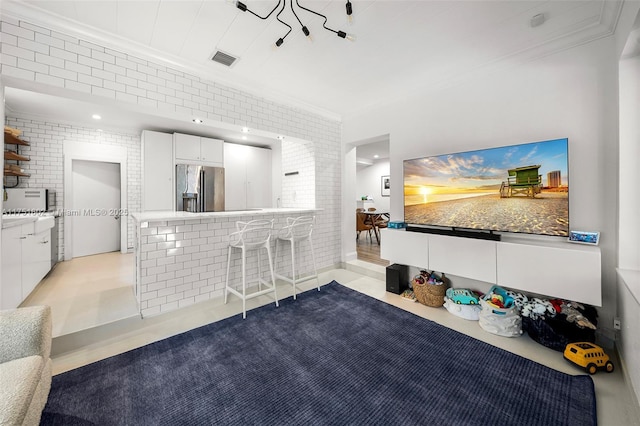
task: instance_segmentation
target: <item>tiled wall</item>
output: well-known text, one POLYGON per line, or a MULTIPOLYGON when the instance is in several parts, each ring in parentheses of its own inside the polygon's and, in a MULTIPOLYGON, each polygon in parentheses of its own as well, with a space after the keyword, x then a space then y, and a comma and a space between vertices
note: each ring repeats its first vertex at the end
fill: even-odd
MULTIPOLYGON (((140 229, 139 241, 140 247, 139 258, 140 308, 143 316, 149 316, 177 309, 200 301, 223 296, 225 284, 228 249, 228 235, 235 230, 235 220, 275 219, 274 229, 283 228, 286 224, 286 214, 225 217, 188 221, 165 221, 149 222, 140 229)), ((310 275, 313 270, 311 253, 309 245, 304 243, 295 248, 298 254, 296 258, 297 272, 303 276, 310 275)), ((280 252, 276 264, 277 271, 286 276, 291 276, 291 254, 289 244, 280 245, 280 252)), ((230 284, 237 288, 242 283, 240 251, 236 249, 232 254, 232 263, 230 269, 230 284)), ((248 285, 255 286, 258 275, 257 257, 254 251, 247 258, 247 275, 248 285)), ((266 261, 266 251, 262 250, 262 277, 268 279, 269 271, 266 261)), ((322 233, 318 236, 313 233, 314 248, 323 247, 322 233)), ((272 254, 275 262, 275 243, 272 239, 272 254)))
MULTIPOLYGON (((30 146, 19 146, 19 153, 30 158, 29 162, 20 162, 20 166, 31 176, 27 178, 20 178, 20 187, 44 188, 53 189, 56 193, 56 210, 62 211, 64 207, 63 167, 64 164, 63 151, 64 141, 112 145, 125 147, 127 151, 128 163, 127 177, 128 207, 129 211, 140 211, 141 158, 140 147, 140 136, 132 133, 117 133, 61 124, 35 120, 7 117, 5 124, 22 131, 21 138, 30 143, 30 146)), ((64 221, 60 219, 59 238, 59 258, 64 259, 64 221)), ((127 247, 134 248, 134 221, 129 217, 128 224, 128 236, 127 247)), ((6 185, 15 185, 15 178, 9 177, 6 185)), ((11 144, 8 149, 16 149, 11 144)))
POLYGON ((317 213, 318 219, 316 256, 320 267, 333 265, 341 261, 340 221, 341 173, 340 143, 341 123, 301 109, 287 106, 193 75, 101 46, 3 15, 0 23, 1 73, 5 82, 18 81, 26 84, 34 81, 72 92, 80 92, 145 108, 148 113, 176 114, 178 118, 197 116, 213 121, 232 123, 308 141, 301 146, 291 145, 297 149, 283 150, 283 173, 286 165, 297 164, 304 166, 304 173, 289 181, 283 176, 283 206, 297 206, 315 198, 315 206, 323 210, 317 213))

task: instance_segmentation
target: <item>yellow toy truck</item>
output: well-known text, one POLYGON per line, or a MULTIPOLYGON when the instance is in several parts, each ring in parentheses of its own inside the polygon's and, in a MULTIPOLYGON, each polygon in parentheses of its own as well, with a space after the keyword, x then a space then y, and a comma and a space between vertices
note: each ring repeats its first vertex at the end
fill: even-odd
POLYGON ((609 357, 601 347, 589 342, 574 342, 566 345, 564 352, 564 358, 573 363, 585 369, 588 373, 592 375, 596 373, 598 369, 603 369, 610 373, 614 371, 614 366, 609 357))

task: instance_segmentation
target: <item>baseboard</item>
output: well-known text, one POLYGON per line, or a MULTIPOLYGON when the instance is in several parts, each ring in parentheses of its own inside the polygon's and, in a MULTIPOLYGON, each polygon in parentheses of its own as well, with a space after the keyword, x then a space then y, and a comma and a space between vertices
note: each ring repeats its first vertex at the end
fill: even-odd
POLYGON ((629 371, 625 363, 620 354, 620 350, 618 349, 617 344, 614 344, 615 351, 621 372, 622 372, 624 381, 627 388, 629 392, 633 399, 633 407, 635 414, 635 418, 640 418, 640 396, 636 392, 633 386, 630 375, 629 376, 629 371))
MULTIPOLYGON (((352 251, 354 252, 346 253, 345 256, 345 262, 349 262, 355 260, 357 260, 357 251, 352 251)), ((343 263, 344 265, 344 262, 343 263)))

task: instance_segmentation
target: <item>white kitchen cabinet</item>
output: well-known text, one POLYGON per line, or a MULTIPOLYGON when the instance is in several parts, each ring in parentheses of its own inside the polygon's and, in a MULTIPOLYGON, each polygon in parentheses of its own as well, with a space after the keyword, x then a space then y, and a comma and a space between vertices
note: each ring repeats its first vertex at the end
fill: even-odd
POLYGON ((142 134, 142 211, 175 210, 173 199, 174 187, 173 135, 171 134, 145 130, 142 134))
POLYGON ((175 163, 186 163, 201 164, 211 166, 217 166, 222 167, 224 162, 224 142, 221 140, 178 133, 174 133, 173 137, 175 149, 175 163))
POLYGON ((17 308, 30 294, 51 269, 51 234, 54 217, 43 217, 21 224, 17 224, 2 229, 2 280, 0 290, 0 309, 10 309, 17 308))
POLYGON ((21 227, 23 237, 21 246, 22 258, 22 301, 29 295, 49 271, 51 267, 51 229, 34 234, 34 229, 33 224, 26 224, 21 227))
POLYGON ((272 180, 271 157, 271 150, 257 147, 228 143, 224 143, 225 188, 225 209, 230 210, 241 210, 251 208, 266 208, 271 207, 272 180))
POLYGON ((17 307, 22 301, 22 252, 21 248, 22 234, 20 225, 10 228, 2 229, 2 278, 0 290, 0 309, 12 309, 17 307))

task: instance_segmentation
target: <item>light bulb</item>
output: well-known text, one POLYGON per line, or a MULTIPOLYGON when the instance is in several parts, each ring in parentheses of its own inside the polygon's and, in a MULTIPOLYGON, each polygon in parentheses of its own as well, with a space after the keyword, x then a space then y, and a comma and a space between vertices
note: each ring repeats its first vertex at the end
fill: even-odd
POLYGON ((347 34, 346 39, 353 42, 356 41, 357 38, 356 37, 354 34, 347 34))

